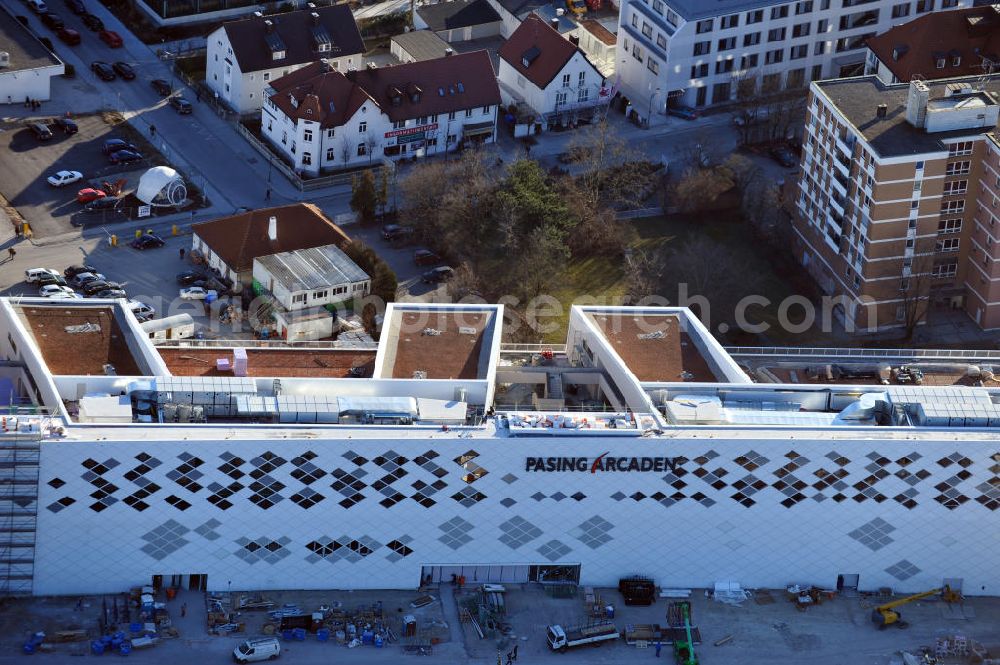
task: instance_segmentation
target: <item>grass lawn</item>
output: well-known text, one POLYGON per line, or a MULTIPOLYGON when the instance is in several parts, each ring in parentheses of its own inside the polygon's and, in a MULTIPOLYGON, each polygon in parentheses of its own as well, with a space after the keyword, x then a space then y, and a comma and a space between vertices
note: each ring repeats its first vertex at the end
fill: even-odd
MULTIPOLYGON (((693 236, 701 234, 720 246, 739 253, 758 280, 752 294, 765 296, 774 304, 767 308, 753 308, 747 313, 751 322, 761 321, 773 325, 768 334, 772 340, 793 343, 793 338, 784 336, 774 325, 777 318, 777 304, 787 297, 798 292, 788 282, 777 274, 765 255, 756 249, 760 241, 753 237, 749 229, 735 213, 721 212, 702 217, 682 215, 622 221, 621 225, 629 246, 635 250, 650 252, 661 250, 671 251, 693 236)), ((570 264, 561 287, 551 293, 563 306, 564 310, 557 330, 545 335, 545 342, 564 343, 570 304, 621 304, 626 287, 620 256, 601 256, 577 261, 570 264)), ((686 280, 684 275, 670 273, 669 268, 664 276, 661 294, 673 305, 678 303, 678 285, 686 280)))

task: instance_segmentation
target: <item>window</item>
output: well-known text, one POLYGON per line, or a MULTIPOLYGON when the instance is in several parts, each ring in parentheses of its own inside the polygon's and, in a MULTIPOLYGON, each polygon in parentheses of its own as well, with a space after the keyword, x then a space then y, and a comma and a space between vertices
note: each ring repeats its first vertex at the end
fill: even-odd
POLYGON ((945 66, 946 62, 946 58, 942 56, 935 59, 935 67, 938 69, 943 69, 945 66))
POLYGON ((970 173, 970 161, 960 161, 949 163, 946 167, 946 176, 964 175, 970 173))
POLYGON ((954 233, 958 233, 961 231, 963 219, 959 218, 954 219, 947 219, 939 221, 938 230, 938 234, 941 235, 954 233))
POLYGON ((948 201, 943 203, 941 209, 941 214, 956 214, 963 213, 965 209, 965 200, 955 200, 953 201, 948 201))
POLYGON ((949 263, 945 264, 939 264, 934 266, 931 272, 932 276, 936 278, 947 278, 956 276, 957 272, 957 263, 949 263))
POLYGON ((745 34, 743 40, 743 46, 746 47, 753 46, 759 44, 761 39, 761 33, 759 32, 745 34))
POLYGON ((392 126, 393 130, 397 130, 405 128, 406 124, 406 123, 405 119, 401 121, 396 121, 392 123, 392 126))
POLYGON ((715 73, 720 74, 732 72, 734 67, 734 60, 730 58, 730 59, 719 61, 716 62, 715 73))
POLYGON ((643 35, 648 38, 652 38, 652 26, 648 23, 644 21, 642 27, 641 31, 643 35))
POLYGON ((653 7, 655 12, 661 15, 663 14, 664 6, 662 0, 654 0, 653 7))
POLYGON ((726 29, 738 27, 739 23, 739 15, 734 13, 733 15, 723 16, 720 20, 720 29, 726 29))
POLYGON ((829 50, 829 42, 821 41, 815 43, 814 48, 814 55, 822 55, 826 54, 829 50))
POLYGON ((958 0, 942 0, 941 8, 943 9, 953 8, 958 6, 958 0))
POLYGON ((323 290, 321 291, 317 291, 312 293, 312 299, 322 299, 328 296, 328 290, 323 290))
POLYGON ((795 38, 804 37, 809 35, 811 30, 811 24, 809 23, 796 24, 798 25, 793 26, 792 37, 795 38))
POLYGON ((787 18, 789 14, 789 9, 788 5, 784 5, 772 8, 770 14, 771 20, 775 20, 785 18, 787 18))
POLYGON ((305 165, 311 165, 311 153, 309 152, 303 152, 302 155, 302 164, 305 165))
POLYGON ((817 22, 817 34, 821 34, 827 32, 829 29, 829 19, 823 19, 817 22))
POLYGON ((270 72, 263 72, 262 79, 266 82, 270 80, 270 72))
POLYGON ((578 86, 584 86, 586 83, 586 73, 584 72, 580 72, 578 76, 578 86))
POLYGON ((570 86, 571 80, 571 75, 567 73, 563 75, 562 80, 562 87, 566 88, 570 86))
POLYGON ((448 119, 449 121, 457 119, 456 118, 456 112, 449 112, 448 117, 448 119))
POLYGON ((955 143, 949 145, 949 157, 954 157, 958 156, 971 155, 973 150, 973 142, 967 141, 955 143))
POLYGON ((556 107, 566 104, 567 100, 567 92, 563 91, 558 91, 556 97, 556 107))
MULTIPOLYGON (((484 115, 489 114, 492 112, 492 105, 488 105, 481 108, 483 109, 481 110, 484 115)), ((583 75, 581 73, 581 79, 583 75)))
POLYGON ((960 238, 944 238, 936 241, 935 246, 935 252, 955 252, 959 250, 960 238))
POLYGON ((666 38, 662 33, 658 33, 656 42, 657 46, 663 49, 667 49, 667 42, 666 38))
POLYGON ((651 55, 647 60, 647 68, 655 74, 658 74, 659 67, 657 62, 651 55))
POLYGON ((763 10, 754 10, 746 13, 746 24, 753 24, 762 22, 764 15, 763 10))
POLYGON ((906 3, 897 4, 892 7, 891 15, 893 19, 904 18, 910 14, 910 2, 904 2, 906 3))
POLYGON ((583 88, 578 91, 578 102, 581 103, 588 101, 589 95, 589 91, 587 88, 583 88))
POLYGON ((285 51, 281 50, 282 51, 274 51, 272 57, 275 61, 284 59, 285 55, 285 51))
POLYGON ((677 27, 679 19, 678 15, 673 11, 667 8, 666 14, 666 18, 667 22, 671 24, 672 26, 677 27))
POLYGON ((959 55, 954 55, 952 56, 951 65, 954 67, 960 66, 961 62, 961 56, 959 55))
POLYGON ((643 62, 643 51, 637 43, 633 43, 632 54, 633 58, 640 62, 643 62))
POLYGON ((709 53, 711 49, 711 42, 707 41, 701 42, 695 42, 693 49, 693 55, 698 56, 705 55, 709 53))
POLYGON ((783 41, 786 35, 786 28, 782 27, 783 28, 776 28, 769 30, 768 35, 768 42, 783 41))
POLYGON ((367 148, 366 144, 362 143, 358 145, 357 150, 357 156, 361 157, 367 155, 367 148))
POLYGON ((790 50, 790 59, 794 60, 804 58, 808 56, 808 44, 802 44, 792 47, 790 50))
POLYGON ((813 8, 813 4, 812 0, 807 0, 802 2, 797 2, 795 6, 795 14, 800 15, 812 12, 813 8))
POLYGON ((701 64, 691 66, 691 79, 707 76, 709 72, 709 67, 708 63, 699 63, 701 64))
POLYGON ((365 133, 367 130, 367 122, 365 121, 361 121, 358 126, 358 129, 359 133, 365 133))
POLYGON ((965 194, 968 189, 968 180, 957 180, 959 181, 946 182, 944 185, 943 195, 947 196, 952 195, 965 194))
POLYGON ((916 13, 923 13, 934 10, 934 0, 918 0, 916 4, 916 13))
POLYGON ((297 149, 296 142, 292 141, 290 149, 291 154, 295 154, 297 149))
POLYGON ((283 145, 288 143, 287 142, 287 131, 283 131, 282 134, 281 142, 283 145))
POLYGON ((917 210, 919 207, 919 200, 913 200, 915 201, 911 201, 911 210, 917 210))
POLYGON ((471 118, 473 114, 473 110, 471 109, 466 109, 465 112, 465 117, 467 118, 471 118))
POLYGON ((741 57, 740 68, 742 70, 746 70, 754 68, 758 65, 759 58, 758 54, 752 54, 741 57))
POLYGON ((335 158, 335 152, 333 148, 328 148, 326 152, 326 160, 329 161, 333 161, 335 158))
POLYGON ((297 294, 293 294, 292 299, 292 303, 305 303, 307 294, 303 293, 299 293, 297 294))
POLYGON ((925 163, 924 161, 917 161, 915 167, 915 169, 919 171, 924 169, 925 163))
POLYGON ((631 24, 633 28, 638 28, 638 15, 637 13, 633 13, 631 17, 631 24))
POLYGON ((708 19, 700 21, 696 24, 696 33, 701 34, 711 32, 713 28, 713 19, 708 19))
POLYGON ((311 142, 313 138, 313 133, 311 129, 307 129, 303 131, 303 140, 307 142, 311 142))
POLYGON ((777 50, 768 51, 765 56, 765 64, 768 65, 783 62, 783 49, 775 49, 777 50))
POLYGON ((720 52, 734 49, 736 46, 736 37, 727 37, 729 38, 719 39, 717 49, 720 52))

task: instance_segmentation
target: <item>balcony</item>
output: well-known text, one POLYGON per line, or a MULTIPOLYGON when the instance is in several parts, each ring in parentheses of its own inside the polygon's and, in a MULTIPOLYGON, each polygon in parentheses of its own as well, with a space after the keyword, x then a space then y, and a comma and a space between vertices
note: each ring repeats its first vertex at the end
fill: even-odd
POLYGON ((845 214, 844 199, 842 196, 838 196, 835 194, 829 197, 830 206, 836 211, 838 216, 840 216, 841 221, 841 225, 843 217, 845 214))
POLYGON ((845 197, 847 196, 849 182, 849 178, 834 170, 831 182, 834 186, 834 189, 840 191, 841 195, 845 197))

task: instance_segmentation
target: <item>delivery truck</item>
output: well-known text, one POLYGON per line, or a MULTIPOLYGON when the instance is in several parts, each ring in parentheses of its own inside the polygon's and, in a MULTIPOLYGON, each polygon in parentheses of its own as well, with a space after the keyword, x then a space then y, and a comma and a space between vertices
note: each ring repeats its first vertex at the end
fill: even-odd
POLYGON ((554 652, 585 645, 598 645, 607 641, 618 640, 619 632, 616 626, 608 621, 595 624, 579 626, 565 629, 559 625, 552 625, 547 628, 547 641, 554 652))

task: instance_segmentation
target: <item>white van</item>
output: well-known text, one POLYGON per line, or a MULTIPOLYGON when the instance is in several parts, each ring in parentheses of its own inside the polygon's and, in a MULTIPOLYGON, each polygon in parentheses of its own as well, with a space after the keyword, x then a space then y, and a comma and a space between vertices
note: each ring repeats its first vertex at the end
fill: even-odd
POLYGON ((280 654, 281 649, 278 638, 270 638, 248 639, 235 648, 233 652, 233 658, 238 663, 243 663, 277 659, 280 654))
POLYGON ((48 268, 34 268, 25 270, 25 282, 32 283, 38 282, 40 278, 52 276, 59 278, 63 276, 58 271, 48 268))

